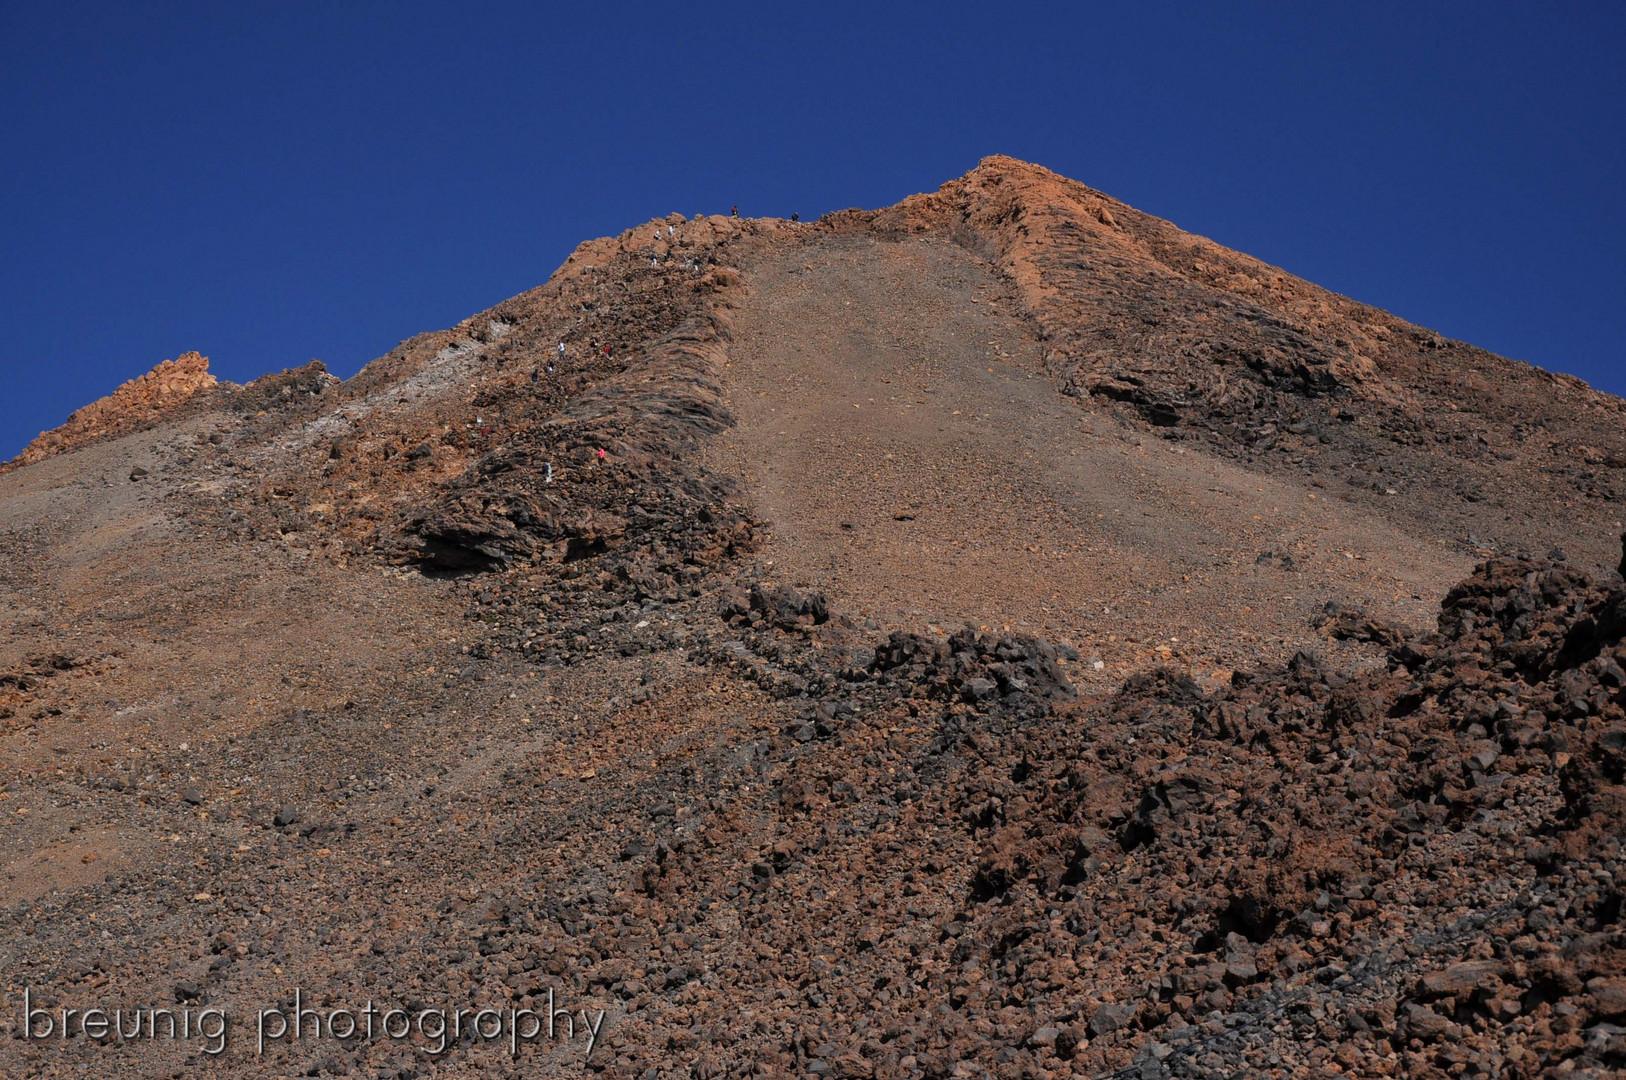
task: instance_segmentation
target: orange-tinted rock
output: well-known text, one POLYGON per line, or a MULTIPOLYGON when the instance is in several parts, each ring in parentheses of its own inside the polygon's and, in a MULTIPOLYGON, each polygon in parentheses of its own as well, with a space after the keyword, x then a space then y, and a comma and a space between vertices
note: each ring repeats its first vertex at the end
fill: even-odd
POLYGON ((107 396, 77 410, 59 427, 39 434, 9 465, 13 467, 37 462, 98 440, 125 435, 151 425, 201 392, 209 391, 217 385, 217 380, 208 370, 208 359, 194 351, 160 363, 148 372, 123 384, 107 396))

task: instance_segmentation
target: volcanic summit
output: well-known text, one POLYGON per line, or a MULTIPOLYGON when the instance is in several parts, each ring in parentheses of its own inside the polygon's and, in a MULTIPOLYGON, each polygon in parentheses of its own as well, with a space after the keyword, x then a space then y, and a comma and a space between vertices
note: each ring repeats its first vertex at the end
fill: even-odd
POLYGON ((580 246, 542 285, 443 330, 413 336, 345 381, 314 362, 240 386, 216 381, 197 352, 166 361, 42 435, 0 472, 0 949, 7 986, 0 1074, 169 1078, 197 1066, 231 1075, 731 1077, 1605 1076, 1626 1068, 1626 825, 1625 401, 1334 294, 1034 165, 994 156, 960 179, 882 210, 840 210, 811 222, 674 214, 580 246), (326 1021, 367 1004, 404 1014, 570 1010, 572 1033, 495 1040, 469 1019, 455 1038, 341 1035, 326 1021), (84 1010, 219 1010, 231 1027, 224 1042, 86 1030, 84 1010), (317 1028, 265 1038, 256 1018, 292 1012, 295 991, 317 1028), (24 1022, 23 995, 74 1037, 24 1022))

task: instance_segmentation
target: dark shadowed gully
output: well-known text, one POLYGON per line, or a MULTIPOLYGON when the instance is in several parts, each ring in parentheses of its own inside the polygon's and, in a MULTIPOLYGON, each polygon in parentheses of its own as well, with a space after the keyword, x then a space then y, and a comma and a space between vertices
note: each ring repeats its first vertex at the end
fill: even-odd
POLYGON ((1626 621, 1623 402, 1343 299, 1034 166, 993 157, 936 193, 809 223, 674 215, 580 247, 546 283, 455 326, 409 339, 346 382, 312 365, 239 386, 215 382, 197 353, 161 365, 39 438, 0 474, 0 1071, 9 1076, 488 1076, 731 1077, 1604 1076, 1626 1069, 1626 621))

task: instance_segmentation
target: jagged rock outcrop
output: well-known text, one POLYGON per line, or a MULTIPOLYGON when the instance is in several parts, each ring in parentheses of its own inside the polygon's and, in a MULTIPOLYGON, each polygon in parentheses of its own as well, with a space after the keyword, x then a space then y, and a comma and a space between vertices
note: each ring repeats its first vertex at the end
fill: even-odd
POLYGON ((218 381, 208 370, 208 359, 194 351, 161 362, 148 372, 121 385, 109 395, 77 410, 59 427, 40 434, 12 461, 0 467, 6 469, 34 463, 101 439, 117 437, 150 427, 197 397, 215 389, 218 381))

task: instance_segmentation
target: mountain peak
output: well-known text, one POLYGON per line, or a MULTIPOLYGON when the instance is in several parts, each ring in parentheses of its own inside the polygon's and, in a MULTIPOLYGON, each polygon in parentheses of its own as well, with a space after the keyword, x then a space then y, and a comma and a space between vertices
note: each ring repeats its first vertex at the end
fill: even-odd
MULTIPOLYGON (((414 337, 342 382, 316 362, 232 388, 191 353, 130 382, 29 448, 55 460, 0 476, 0 759, 7 760, 0 938, 39 996, 84 1010, 97 984, 248 1014, 291 985, 316 1002, 390 1001, 619 1011, 591 1065, 606 1076, 783 1074, 876 1077, 1247 1073, 1271 1054, 1285 1076, 1342 1061, 1356 1071, 1440 1075, 1435 1059, 1513 1062, 1526 1075, 1601 1075, 1625 1062, 1620 823, 1626 813, 1626 588, 1617 577, 1626 445, 1621 401, 1361 305, 1027 162, 996 155, 930 194, 808 222, 671 215, 581 246, 542 284, 443 330, 414 337), (75 985, 93 924, 97 979, 75 985)), ((340 1039, 224 1051, 234 1075, 401 1074, 412 1046, 340 1039)), ((155 1080, 184 1068, 181 1043, 74 1048, 0 1039, 0 1074, 79 1071, 155 1080)), ((570 1039, 497 1048, 462 1039, 443 1068, 561 1071, 570 1039)))

